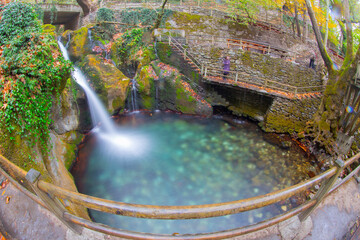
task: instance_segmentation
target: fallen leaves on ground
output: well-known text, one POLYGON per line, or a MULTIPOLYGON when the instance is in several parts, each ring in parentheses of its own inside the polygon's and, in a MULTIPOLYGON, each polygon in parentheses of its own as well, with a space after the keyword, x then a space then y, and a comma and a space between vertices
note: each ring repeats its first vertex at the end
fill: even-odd
POLYGON ((5 200, 5 202, 7 205, 10 201, 11 197, 9 196, 7 196, 5 200))
POLYGON ((10 180, 6 179, 2 181, 0 185, 0 190, 3 189, 8 185, 9 181, 10 180))

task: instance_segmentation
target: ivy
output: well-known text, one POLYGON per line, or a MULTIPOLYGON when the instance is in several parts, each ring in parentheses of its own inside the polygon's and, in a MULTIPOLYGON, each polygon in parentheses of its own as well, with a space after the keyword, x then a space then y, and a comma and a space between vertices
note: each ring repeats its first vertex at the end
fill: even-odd
POLYGON ((115 21, 114 12, 114 11, 108 8, 100 8, 97 12, 96 20, 99 22, 103 22, 106 21, 110 22, 115 21))
POLYGON ((37 19, 34 9, 29 5, 21 3, 13 3, 6 6, 3 13, 0 24, 0 40, 2 44, 0 48, 0 91, 1 95, 0 100, 0 128, 3 135, 10 139, 15 139, 17 135, 34 146, 40 144, 44 154, 49 150, 48 142, 49 132, 49 127, 52 121, 50 115, 54 97, 58 96, 62 81, 66 80, 70 76, 71 63, 63 58, 55 40, 50 34, 44 35, 37 19), (16 18, 11 18, 13 12, 22 13, 16 18))
POLYGON ((1 22, 0 27, 0 45, 4 45, 10 40, 17 36, 22 35, 28 32, 36 32, 40 31, 40 24, 37 20, 37 15, 35 10, 30 4, 14 2, 9 4, 5 6, 2 12, 1 22))
POLYGON ((117 40, 116 44, 116 48, 117 56, 118 57, 124 62, 128 59, 132 52, 138 51, 137 50, 145 44, 142 41, 142 37, 144 33, 144 29, 140 28, 134 28, 134 29, 126 31, 121 37, 121 38, 117 40))
MULTIPOLYGON (((155 22, 157 18, 157 11, 153 10, 154 9, 140 8, 135 8, 131 9, 127 9, 120 12, 120 21, 131 25, 153 25, 155 22)), ((163 26, 165 21, 173 12, 173 11, 168 9, 164 9, 164 14, 162 19, 161 26, 163 26)))

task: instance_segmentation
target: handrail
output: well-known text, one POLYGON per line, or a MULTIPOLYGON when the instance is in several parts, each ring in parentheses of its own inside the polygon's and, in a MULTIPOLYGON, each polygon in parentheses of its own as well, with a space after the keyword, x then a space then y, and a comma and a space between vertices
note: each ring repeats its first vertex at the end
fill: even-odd
MULTIPOLYGON (((298 87, 268 79, 256 76, 257 77, 253 77, 249 74, 243 72, 237 71, 230 71, 226 71, 232 74, 227 76, 227 78, 237 82, 241 82, 249 84, 263 88, 269 88, 273 90, 283 91, 284 92, 292 94, 312 93, 316 93, 323 90, 325 87, 324 85, 314 86, 298 87), (240 77, 244 77, 261 80, 261 82, 251 81, 250 81, 240 77), (307 89, 309 89, 309 91, 303 91, 307 89), (318 89, 318 91, 317 91, 313 89, 318 89), (231 75, 235 75, 235 77, 233 76, 231 75)), ((205 66, 206 70, 205 72, 205 76, 210 75, 217 77, 222 76, 222 74, 214 73, 214 71, 220 72, 220 73, 224 71, 223 69, 205 66)))
MULTIPOLYGON (((240 82, 250 84, 261 88, 265 88, 280 92, 284 92, 284 94, 273 92, 275 95, 283 96, 288 98, 299 97, 297 94, 311 93, 315 93, 322 92, 325 87, 324 85, 314 86, 299 87, 260 77, 254 77, 262 82, 260 83, 255 81, 251 81, 241 78, 241 76, 245 76, 252 79, 252 76, 246 73, 239 71, 235 71, 231 70, 226 72, 232 73, 236 77, 229 75, 226 77, 236 82, 234 83, 240 82)), ((214 67, 206 65, 201 62, 192 55, 189 48, 185 50, 182 44, 170 35, 164 34, 160 34, 160 39, 163 41, 164 37, 168 39, 168 43, 176 48, 198 68, 201 73, 206 79, 208 75, 216 77, 221 77, 223 76, 222 72, 225 70, 214 67)))
POLYGON ((205 218, 229 215, 251 210, 269 205, 284 200, 309 188, 316 185, 321 181, 329 178, 336 173, 336 167, 334 167, 315 177, 290 187, 267 194, 250 198, 229 202, 199 205, 181 206, 161 206, 153 205, 133 204, 113 201, 85 195, 86 194, 76 193, 54 185, 41 180, 38 183, 39 189, 51 195, 53 195, 59 198, 70 201, 76 204, 80 204, 85 207, 104 212, 126 216, 141 218, 160 219, 192 219, 205 218))
POLYGON ((287 52, 290 53, 297 54, 296 52, 285 49, 278 47, 273 46, 268 43, 255 41, 253 40, 241 38, 242 39, 236 38, 231 38, 231 39, 227 37, 218 36, 206 35, 197 35, 191 34, 193 35, 188 35, 189 39, 190 39, 193 37, 201 37, 203 41, 213 41, 212 37, 219 39, 232 40, 240 41, 244 41, 252 43, 259 44, 269 47, 274 50, 287 52), (211 36, 211 40, 210 38, 211 36))
MULTIPOLYGON (((191 240, 212 239, 220 239, 237 236, 263 229, 283 221, 313 207, 317 204, 316 198, 315 198, 283 214, 267 220, 248 226, 217 232, 202 234, 198 234, 188 235, 190 234, 172 236, 168 235, 152 234, 139 233, 130 231, 113 228, 106 225, 92 222, 75 216, 65 211, 63 215, 64 220, 68 221, 77 225, 115 236, 118 236, 130 239, 142 239, 147 240, 154 239, 187 239, 191 240)), ((313 178, 288 188, 260 196, 254 198, 261 198, 255 202, 257 208, 265 205, 258 206, 260 205, 262 196, 266 196, 265 200, 269 201, 278 199, 270 196, 278 195, 282 193, 291 195, 291 192, 301 192, 306 188, 310 187, 325 179, 335 176, 339 173, 339 167, 334 167, 313 178)), ((23 176, 26 172, 12 163, 4 157, 0 155, 0 161, 1 167, 7 167, 10 171, 19 173, 23 176)), ((52 196, 62 197, 62 193, 56 194, 58 190, 63 191, 64 189, 55 186, 40 180, 37 184, 40 190, 42 185, 53 189, 47 195, 52 196)), ((360 170, 360 165, 357 168, 339 183, 331 188, 331 190, 327 192, 327 195, 346 182, 358 171, 360 170)), ((346 161, 345 160, 344 167, 348 166, 356 161, 358 161, 360 157, 360 153, 358 153, 346 161)), ((155 209, 153 214, 158 214, 160 208, 175 208, 178 206, 149 206, 155 209)), ((75 195, 93 198, 93 197, 65 190, 65 192, 71 194, 75 193, 75 195)), ((27 191, 19 183, 19 188, 22 192, 27 191)), ((100 201, 107 202, 113 202, 105 199, 99 199, 100 201)), ((125 204, 132 207, 139 204, 125 204)), ((80 202, 81 205, 86 206, 88 205, 84 202, 80 202)), ((209 204, 201 206, 214 205, 220 205, 218 204, 209 204)), ((195 206, 184 206, 182 207, 190 208, 195 206)), ((123 214, 123 212, 115 212, 115 214, 123 214)), ((253 199, 252 197, 248 199, 243 199, 246 201, 253 199)), ((229 214, 233 214, 237 212, 232 212, 229 214)), ((117 203, 121 205, 125 203, 117 203)), ((143 216, 135 216, 139 218, 143 216)), ((65 201, 67 198, 63 198, 65 201)), ((6 177, 11 178, 11 176, 6 177)))
POLYGON ((89 221, 78 217, 68 213, 64 214, 65 219, 71 222, 88 228, 97 231, 114 236, 130 239, 143 240, 173 240, 177 239, 186 240, 214 240, 234 237, 254 232, 274 225, 286 220, 315 205, 316 201, 311 199, 310 201, 283 214, 277 216, 273 218, 262 221, 258 223, 243 227, 227 230, 217 232, 197 234, 190 234, 168 235, 160 234, 140 233, 127 230, 118 229, 102 224, 89 221))

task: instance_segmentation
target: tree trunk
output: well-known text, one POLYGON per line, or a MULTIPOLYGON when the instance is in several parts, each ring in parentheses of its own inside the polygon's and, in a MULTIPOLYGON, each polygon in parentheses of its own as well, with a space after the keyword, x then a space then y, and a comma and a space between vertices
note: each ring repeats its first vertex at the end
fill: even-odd
POLYGON ((167 0, 163 0, 163 3, 162 4, 160 14, 159 12, 155 23, 152 29, 153 30, 157 28, 159 28, 159 27, 161 23, 162 18, 164 14, 164 9, 167 2, 167 0))
POLYGON ((298 13, 297 4, 295 4, 295 19, 297 31, 297 36, 301 38, 301 31, 298 17, 298 13))
POLYGON ((333 64, 333 63, 326 50, 324 46, 320 31, 318 26, 317 23, 314 12, 311 6, 310 0, 306 0, 306 4, 308 12, 312 25, 320 53, 324 61, 330 75, 332 75, 333 71, 334 71, 333 64))
POLYGON ((324 42, 325 48, 327 48, 328 36, 328 30, 329 14, 329 1, 331 0, 326 0, 326 24, 325 35, 324 42))
POLYGON ((303 19, 304 23, 303 30, 303 38, 305 42, 308 37, 308 26, 306 17, 306 15, 307 17, 306 12, 304 12, 303 19))
POLYGON ((87 0, 76 0, 80 7, 82 8, 84 16, 85 17, 89 14, 92 9, 92 7, 91 3, 87 0))

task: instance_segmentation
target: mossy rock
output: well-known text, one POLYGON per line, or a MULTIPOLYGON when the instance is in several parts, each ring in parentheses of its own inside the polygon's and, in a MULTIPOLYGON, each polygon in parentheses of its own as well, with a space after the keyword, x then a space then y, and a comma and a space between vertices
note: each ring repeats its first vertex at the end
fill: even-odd
POLYGON ((36 156, 40 154, 36 147, 32 146, 29 146, 28 142, 23 139, 18 135, 14 135, 14 139, 13 140, 8 137, 7 138, 5 134, 1 134, 0 130, 0 154, 6 158, 13 163, 26 171, 28 171, 33 168, 41 173, 46 180, 51 182, 51 178, 41 158, 36 156))
POLYGON ((62 36, 67 42, 70 34, 70 42, 68 48, 69 57, 73 60, 71 61, 77 61, 83 59, 87 54, 91 53, 91 50, 89 44, 88 34, 88 30, 85 26, 75 31, 65 31, 62 36))
POLYGON ((55 38, 56 38, 56 27, 54 25, 48 24, 44 24, 46 25, 42 25, 42 27, 43 33, 48 34, 55 38))
POLYGON ((115 112, 120 109, 124 107, 125 103, 126 95, 126 91, 129 84, 130 79, 125 76, 121 71, 116 68, 113 64, 109 63, 99 56, 97 55, 90 54, 86 56, 81 64, 81 68, 86 72, 90 80, 90 83, 95 91, 99 96, 105 104, 106 108, 111 112, 115 112))
POLYGON ((136 78, 137 88, 138 92, 140 96, 141 102, 139 107, 142 108, 151 110, 155 110, 155 98, 156 98, 154 89, 155 85, 154 81, 159 81, 158 80, 154 80, 154 78, 158 78, 152 66, 151 65, 147 65, 147 66, 142 67, 138 74, 138 77, 136 78))

